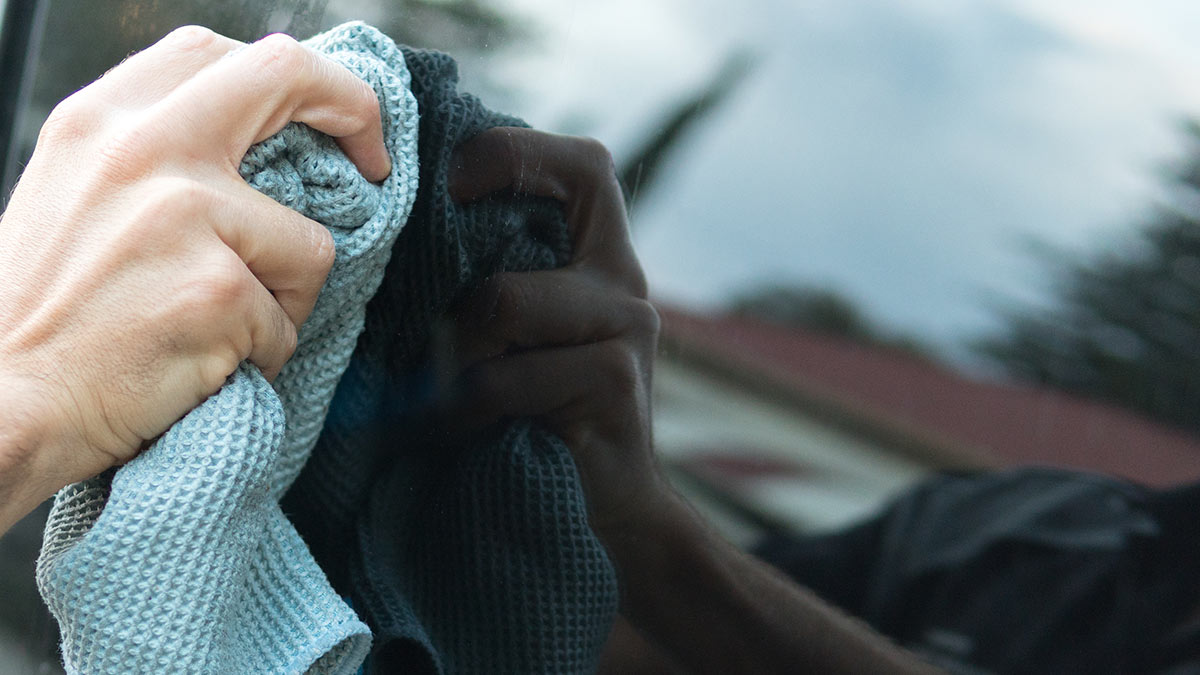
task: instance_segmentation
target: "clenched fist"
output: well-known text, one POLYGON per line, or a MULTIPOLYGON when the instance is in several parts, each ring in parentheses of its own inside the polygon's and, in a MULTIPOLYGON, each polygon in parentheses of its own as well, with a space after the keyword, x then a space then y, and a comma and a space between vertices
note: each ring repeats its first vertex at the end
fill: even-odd
POLYGON ((390 170, 374 91, 342 67, 280 34, 246 45, 198 27, 186 27, 132 57, 57 106, 42 129, 34 153, 0 221, 0 532, 57 488, 133 458, 141 447, 218 389, 241 360, 248 359, 273 378, 295 348, 297 330, 311 310, 335 255, 331 235, 320 225, 252 190, 236 172, 246 149, 296 120, 332 135, 368 179, 382 180, 390 170))
POLYGON ((452 197, 469 201, 503 188, 561 200, 573 243, 572 261, 558 270, 498 274, 467 302, 456 317, 454 353, 459 358, 466 419, 485 424, 505 416, 538 417, 563 438, 577 461, 595 530, 604 539, 621 532, 665 497, 651 447, 651 376, 659 329, 658 315, 646 299, 646 280, 631 245, 625 205, 609 153, 596 141, 514 128, 497 128, 482 133, 457 150, 457 166, 449 178, 452 197))

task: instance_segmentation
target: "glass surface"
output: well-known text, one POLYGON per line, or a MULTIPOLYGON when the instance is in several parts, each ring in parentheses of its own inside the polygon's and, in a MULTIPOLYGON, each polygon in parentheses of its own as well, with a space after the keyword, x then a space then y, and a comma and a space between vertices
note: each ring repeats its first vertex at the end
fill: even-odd
MULTIPOLYGON (((278 30, 304 37, 348 19, 364 19, 407 44, 446 50, 459 59, 464 89, 542 129, 597 137, 611 148, 629 200, 635 244, 667 321, 656 383, 656 432, 660 452, 682 490, 736 543, 751 543, 765 526, 805 531, 836 528, 869 513, 888 497, 936 469, 1051 462, 1105 471, 1088 449, 1136 427, 1145 443, 1179 452, 1143 463, 1165 462, 1162 472, 1128 477, 1155 482, 1200 478, 1200 445, 1193 405, 1200 397, 1200 249, 1190 238, 1200 204, 1200 135, 1186 123, 1200 108, 1200 52, 1194 3, 1061 0, 745 0, 568 0, 213 0, 182 2, 51 0, 28 109, 17 132, 27 156, 52 105, 176 26, 195 22, 244 41, 278 30)), ((53 672, 54 631, 31 586, 41 513, 26 519, 0 542, 0 660, 18 673, 53 672)))

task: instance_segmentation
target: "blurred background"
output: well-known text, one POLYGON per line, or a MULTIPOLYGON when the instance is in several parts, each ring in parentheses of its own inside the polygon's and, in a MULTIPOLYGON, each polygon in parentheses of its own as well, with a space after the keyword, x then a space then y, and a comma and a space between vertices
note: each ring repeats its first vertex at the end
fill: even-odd
MULTIPOLYGON (((656 433, 659 450, 677 485, 735 542, 747 545, 769 529, 811 533, 847 525, 930 472, 1038 463, 1104 472, 1159 486, 1200 478, 1200 137, 1199 8, 1184 0, 1136 3, 1107 0, 536 0, 0 0, 0 155, 6 197, 46 115, 57 101, 180 24, 198 23, 246 41, 277 30, 303 37, 349 19, 365 19, 406 44, 443 49, 459 58, 464 89, 542 129, 598 137, 613 151, 629 203, 634 239, 664 319, 663 347, 656 373, 656 433)), ((42 611, 32 583, 42 512, 0 539, 0 672, 57 673, 53 622, 42 611)))

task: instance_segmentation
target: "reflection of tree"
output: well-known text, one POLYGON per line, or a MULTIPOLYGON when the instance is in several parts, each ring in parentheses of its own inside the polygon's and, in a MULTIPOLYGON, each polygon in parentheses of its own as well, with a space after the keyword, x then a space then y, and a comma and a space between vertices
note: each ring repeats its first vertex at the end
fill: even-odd
POLYGON ((1159 208, 1124 251, 1102 251, 1087 260, 1067 264, 1059 271, 1052 312, 1021 308, 1007 310, 1008 326, 1005 333, 982 340, 977 347, 1017 377, 1112 401, 1183 427, 1200 431, 1200 297, 1200 125, 1191 122, 1185 129, 1191 145, 1189 159, 1176 168, 1171 178, 1177 196, 1170 203, 1159 208))
MULTIPOLYGON (((881 329, 845 296, 833 289, 801 286, 768 285, 745 293, 734 300, 731 309, 734 314, 761 319, 787 327, 799 328, 846 338, 862 344, 891 347, 921 355, 924 349, 912 338, 894 336, 881 329)), ((691 136, 697 125, 725 101, 750 72, 754 60, 750 51, 734 51, 709 81, 691 94, 683 97, 653 124, 641 145, 619 163, 618 175, 631 205, 641 196, 655 188, 667 158, 691 136)))
POLYGON ((699 121, 709 114, 726 99, 750 71, 752 60, 748 52, 735 52, 709 82, 693 95, 686 97, 669 111, 660 123, 654 125, 644 142, 619 167, 618 174, 625 191, 627 200, 632 204, 641 193, 645 193, 654 186, 663 162, 673 148, 677 147, 699 121))

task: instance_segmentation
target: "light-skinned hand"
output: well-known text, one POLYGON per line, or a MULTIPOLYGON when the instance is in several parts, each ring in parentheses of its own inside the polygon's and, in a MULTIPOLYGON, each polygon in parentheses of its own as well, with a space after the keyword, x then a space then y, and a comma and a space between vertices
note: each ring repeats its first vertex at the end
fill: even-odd
POLYGON ((332 135, 368 179, 381 181, 391 169, 383 142, 378 102, 372 90, 343 67, 280 34, 246 45, 198 27, 184 27, 132 57, 58 105, 43 126, 34 152, 0 221, 0 531, 56 489, 132 459, 144 445, 218 389, 241 361, 247 358, 273 378, 295 349, 297 330, 311 310, 336 253, 326 228, 252 190, 236 171, 247 149, 295 120, 332 135))

